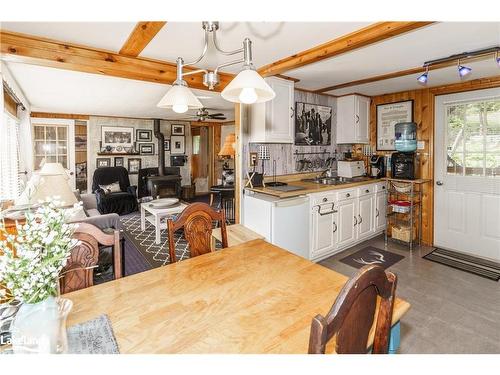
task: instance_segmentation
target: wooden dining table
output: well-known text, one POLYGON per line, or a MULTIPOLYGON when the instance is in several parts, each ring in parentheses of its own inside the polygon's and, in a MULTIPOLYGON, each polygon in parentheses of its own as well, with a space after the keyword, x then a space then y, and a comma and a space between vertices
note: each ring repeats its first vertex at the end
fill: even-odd
MULTIPOLYGON (((307 353, 311 320, 317 314, 326 315, 346 281, 347 277, 266 242, 262 238, 200 256, 64 295, 73 301, 73 309, 68 318, 68 326, 94 319, 101 314, 108 314, 121 353, 307 353)), ((399 321, 410 307, 409 302, 396 298, 392 322, 391 350, 395 351, 399 342, 399 321)), ((368 345, 373 341, 373 326, 368 345)), ((326 351, 334 351, 332 343, 326 351)))

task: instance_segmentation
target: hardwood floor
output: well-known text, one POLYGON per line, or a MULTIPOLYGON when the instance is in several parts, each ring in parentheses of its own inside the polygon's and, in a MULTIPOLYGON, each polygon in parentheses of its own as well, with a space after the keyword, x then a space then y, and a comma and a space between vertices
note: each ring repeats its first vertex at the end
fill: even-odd
MULTIPOLYGON (((411 254, 404 246, 389 242, 387 250, 403 255, 404 259, 388 269, 398 275, 398 285, 396 295, 410 302, 412 306, 410 310, 402 319, 400 353, 500 353, 500 283, 429 261, 421 257, 433 250, 429 247, 415 248, 411 254)), ((382 236, 358 245, 348 250, 324 260, 319 264, 349 276, 355 273, 356 269, 337 261, 345 256, 366 246, 374 246, 384 250, 384 241, 382 236)))

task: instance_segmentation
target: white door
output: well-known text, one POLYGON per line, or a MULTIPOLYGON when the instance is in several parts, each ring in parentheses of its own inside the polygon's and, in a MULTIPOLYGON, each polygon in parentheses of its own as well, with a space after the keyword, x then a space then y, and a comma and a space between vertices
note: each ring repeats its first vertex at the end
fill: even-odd
POLYGON ((374 227, 374 194, 362 196, 359 199, 358 222, 358 238, 360 239, 368 237, 371 235, 374 227))
POLYGON ((369 129, 370 107, 370 98, 365 97, 361 96, 356 96, 356 108, 355 129, 356 135, 355 135, 357 142, 364 143, 369 143, 369 129))
POLYGON ((380 192, 376 194, 375 203, 375 231, 385 230, 386 226, 386 216, 387 198, 385 190, 384 192, 380 192))
POLYGON ((435 165, 434 242, 435 246, 471 254, 477 256, 500 260, 500 89, 496 88, 436 97, 435 104, 435 165))
POLYGON ((358 222, 357 213, 357 199, 347 199, 339 202, 337 207, 338 213, 338 219, 339 223, 338 232, 338 247, 343 247, 355 241, 357 237, 357 230, 356 226, 358 222))
POLYGON ((319 206, 321 207, 319 212, 317 207, 313 207, 311 215, 312 229, 312 239, 311 258, 315 258, 331 251, 334 247, 336 240, 337 225, 332 208, 332 203, 319 206))

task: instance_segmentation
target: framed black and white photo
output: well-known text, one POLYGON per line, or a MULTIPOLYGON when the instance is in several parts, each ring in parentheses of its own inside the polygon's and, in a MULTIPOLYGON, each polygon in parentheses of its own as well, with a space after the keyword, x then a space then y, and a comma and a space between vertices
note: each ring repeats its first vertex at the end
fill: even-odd
POLYGON ((152 140, 152 130, 146 129, 137 129, 136 132, 136 142, 151 142, 152 140))
POLYGON ((139 151, 141 155, 154 155, 154 144, 152 143, 142 143, 140 144, 139 145, 139 151))
POLYGON ((325 106, 301 102, 296 102, 295 109, 295 145, 318 145, 322 146, 331 145, 332 137, 332 107, 325 106))
POLYGON ((129 174, 138 174, 138 173, 141 168, 141 159, 139 158, 129 158, 128 161, 128 170, 129 174))
POLYGON ((124 167, 124 157, 114 157, 114 166, 117 167, 119 166, 124 167))
POLYGON ((171 135, 185 135, 185 125, 181 124, 172 124, 171 127, 171 135))
POLYGON ((110 167, 111 165, 111 158, 96 158, 96 168, 110 167))
POLYGON ((185 152, 185 137, 183 136, 171 136, 171 154, 184 154, 185 152))
POLYGON ((169 139, 165 139, 164 143, 164 147, 165 151, 170 151, 171 149, 171 140, 169 139))
POLYGON ((101 140, 102 142, 101 146, 105 148, 109 146, 115 149, 119 146, 122 150, 125 147, 132 147, 134 142, 134 128, 130 127, 123 127, 101 126, 101 140))
POLYGON ((379 151, 395 151, 395 124, 402 122, 413 122, 413 100, 404 101, 382 104, 376 106, 377 123, 376 130, 376 149, 379 151))

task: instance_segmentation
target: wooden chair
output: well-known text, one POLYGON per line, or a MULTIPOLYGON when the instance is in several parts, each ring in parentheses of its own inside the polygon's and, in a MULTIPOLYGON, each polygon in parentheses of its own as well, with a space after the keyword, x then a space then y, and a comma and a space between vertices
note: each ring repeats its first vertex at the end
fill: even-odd
POLYGON ((376 315, 376 324, 374 340, 372 350, 372 354, 387 354, 397 279, 396 275, 385 271, 380 266, 370 265, 363 268, 345 284, 326 317, 318 315, 312 320, 309 344, 309 354, 324 354, 327 342, 336 335, 335 352, 341 354, 366 354, 369 333, 376 315), (381 296, 377 315, 377 296, 381 296))
POLYGON ((189 245, 191 257, 195 257, 212 251, 212 233, 213 221, 216 220, 220 222, 222 237, 222 245, 224 249, 228 246, 225 215, 224 210, 217 211, 213 209, 206 203, 194 203, 187 206, 175 222, 171 219, 167 220, 169 249, 171 263, 176 262, 174 232, 184 227, 184 235, 189 245))
POLYGON ((94 270, 97 266, 99 253, 99 244, 109 246, 113 246, 113 268, 115 279, 122 278, 120 239, 119 231, 115 230, 109 234, 102 231, 97 227, 88 223, 78 223, 75 231, 73 237, 81 242, 72 249, 70 257, 67 262, 61 273, 60 282, 60 293, 63 294, 92 286, 94 270))

